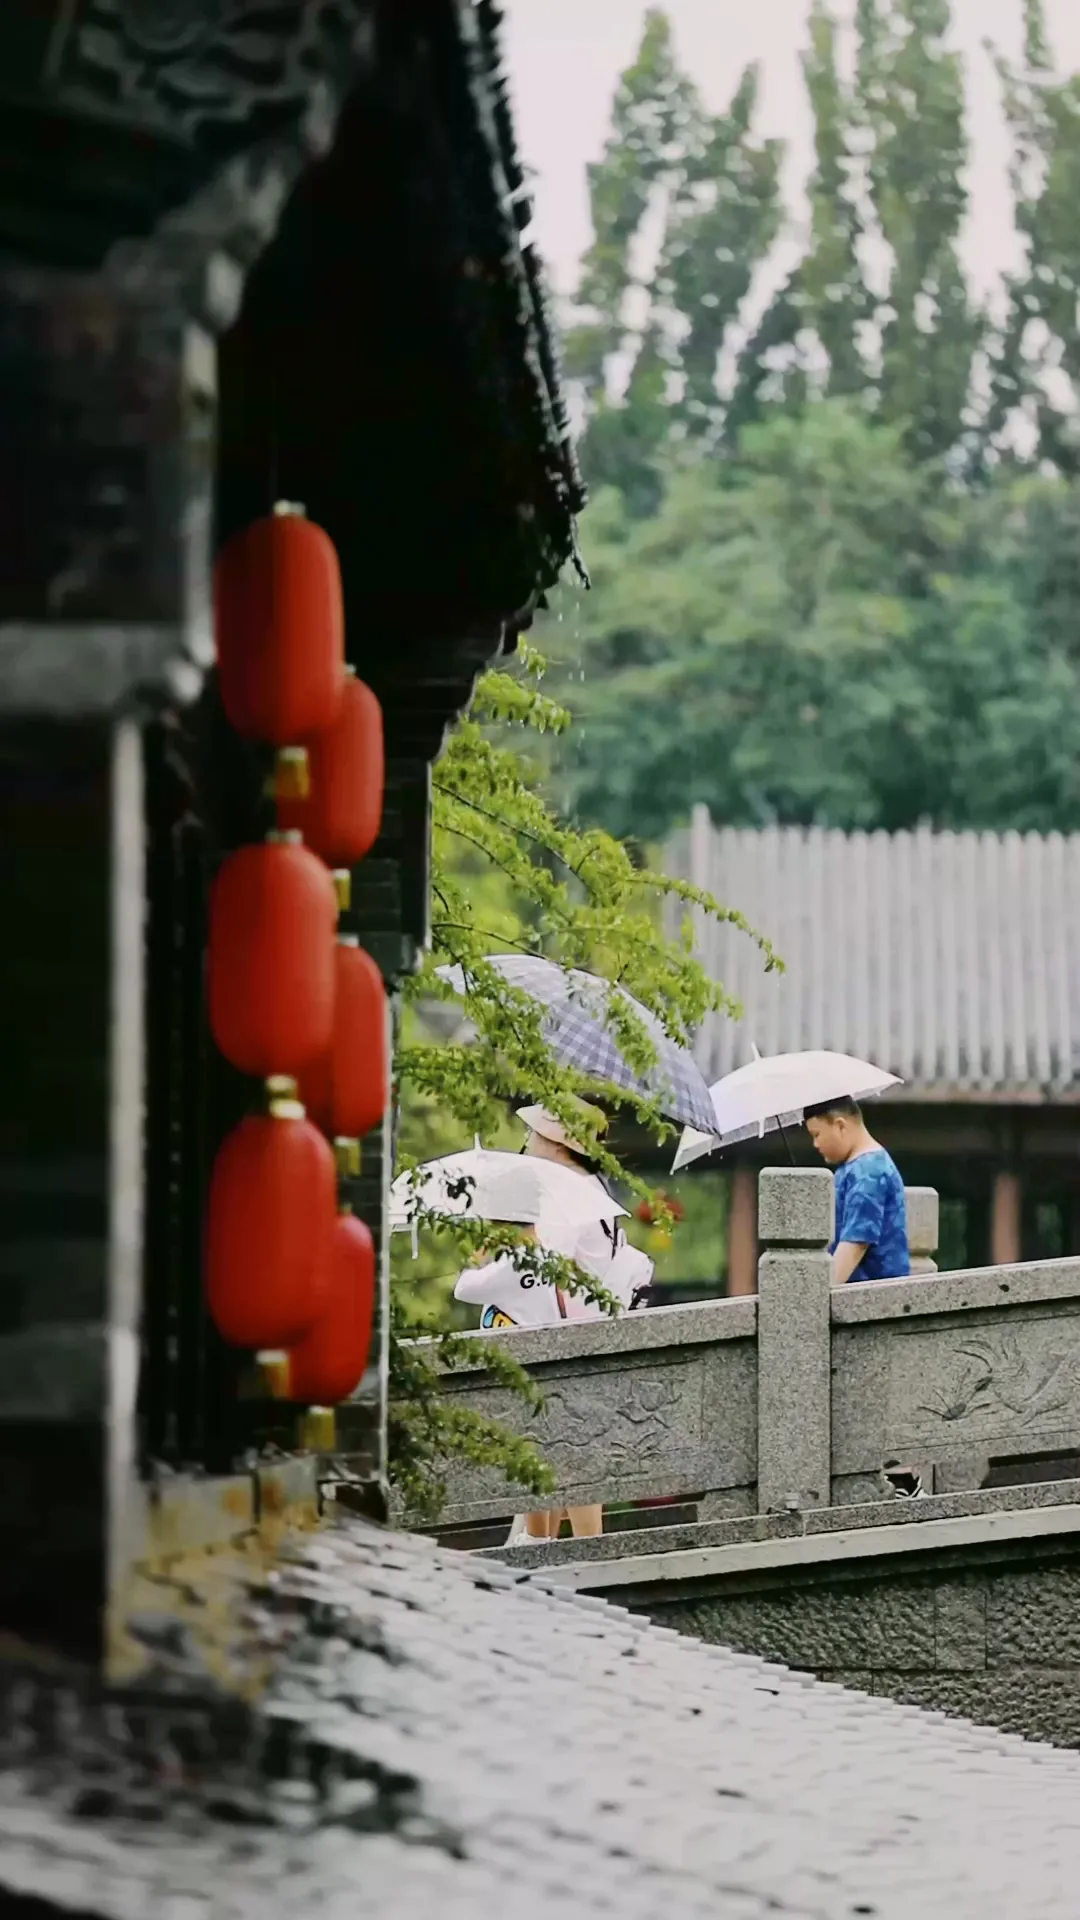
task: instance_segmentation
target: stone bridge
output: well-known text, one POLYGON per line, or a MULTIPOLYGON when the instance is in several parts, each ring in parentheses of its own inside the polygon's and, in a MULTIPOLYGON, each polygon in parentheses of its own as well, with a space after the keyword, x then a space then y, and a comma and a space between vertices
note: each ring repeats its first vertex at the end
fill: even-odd
POLYGON ((937 1275, 928 1256, 936 1245, 936 1197, 924 1191, 910 1195, 918 1277, 836 1290, 831 1287, 832 1178, 824 1172, 779 1171, 761 1178, 758 1295, 530 1332, 477 1336, 477 1367, 448 1377, 446 1390, 530 1433, 556 1471, 558 1488, 546 1504, 606 1503, 604 1538, 506 1551, 498 1545, 509 1510, 505 1484, 475 1471, 453 1479, 440 1531, 458 1544, 511 1560, 532 1578, 602 1593, 687 1631, 858 1686, 1071 1745, 1080 1744, 1080 1259, 937 1275), (482 1366, 486 1342, 495 1339, 527 1366, 544 1392, 543 1410, 527 1422, 482 1366), (896 1459, 920 1469, 929 1497, 915 1502, 886 1498, 885 1464, 896 1459))

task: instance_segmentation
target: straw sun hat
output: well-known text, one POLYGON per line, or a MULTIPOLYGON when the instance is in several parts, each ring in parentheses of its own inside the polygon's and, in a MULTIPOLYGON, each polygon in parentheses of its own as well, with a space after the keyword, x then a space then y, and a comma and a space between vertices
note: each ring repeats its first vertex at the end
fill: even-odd
MULTIPOLYGON (((569 1134, 561 1121, 540 1104, 517 1109, 516 1117, 532 1132, 567 1150, 588 1158, 593 1150, 569 1134)), ((578 1103, 583 1122, 590 1123, 598 1133, 604 1133, 607 1124, 605 1116, 597 1109, 583 1103, 578 1103)))

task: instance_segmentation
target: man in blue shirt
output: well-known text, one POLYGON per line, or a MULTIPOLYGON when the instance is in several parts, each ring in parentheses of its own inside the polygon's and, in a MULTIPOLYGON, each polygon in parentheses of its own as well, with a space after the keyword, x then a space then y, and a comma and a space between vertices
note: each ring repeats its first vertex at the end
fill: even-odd
POLYGON ((905 1194, 902 1178, 890 1155, 870 1134, 857 1103, 850 1099, 839 1099, 806 1109, 804 1121, 816 1149, 834 1171, 835 1197, 835 1233, 831 1249, 834 1284, 903 1277, 910 1273, 905 1194))
MULTIPOLYGON (((834 1172, 835 1200, 834 1238, 831 1247, 834 1285, 907 1276, 910 1272, 905 1192, 901 1176, 890 1155, 870 1134, 857 1103, 850 1099, 838 1099, 805 1109, 804 1121, 815 1147, 834 1172)), ((895 1498, 924 1498, 924 1490, 919 1470, 894 1458, 884 1462, 883 1475, 895 1498)))

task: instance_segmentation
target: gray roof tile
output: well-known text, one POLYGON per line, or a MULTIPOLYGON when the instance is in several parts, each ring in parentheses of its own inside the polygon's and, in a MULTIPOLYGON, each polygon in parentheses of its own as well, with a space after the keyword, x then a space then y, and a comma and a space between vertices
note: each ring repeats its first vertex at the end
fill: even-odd
POLYGON ((698 881, 770 939, 787 971, 767 975, 756 947, 734 927, 698 924, 699 952, 709 970, 745 1008, 742 1023, 710 1016, 698 1038, 697 1059, 710 1083, 750 1058, 753 1043, 765 1054, 825 1046, 871 1059, 903 1078, 907 1096, 1059 1095, 1074 1090, 1080 1068, 1080 836, 932 832, 847 834, 825 830, 714 828, 698 814, 690 830, 674 836, 667 849, 666 870, 698 881))
POLYGON ((172 1789, 154 1824, 125 1818, 75 1819, 69 1810, 78 1769, 0 1773, 0 1884, 117 1920, 159 1912, 175 1920, 260 1920, 311 1912, 326 1920, 426 1920, 427 1915, 567 1920, 617 1912, 621 1919, 844 1920, 861 1913, 883 1920, 983 1920, 993 1912, 1018 1920, 1064 1920, 1073 1913, 1080 1865, 1080 1757, 841 1689, 653 1627, 597 1599, 503 1583, 490 1565, 352 1523, 311 1545, 304 1568, 283 1579, 276 1602, 294 1623, 293 1659, 279 1686, 279 1703, 329 1749, 395 1776, 404 1795, 395 1830, 355 1830, 380 1802, 363 1778, 346 1777, 312 1795, 303 1769, 274 1800, 274 1820, 256 1829, 230 1826, 196 1793, 172 1789))

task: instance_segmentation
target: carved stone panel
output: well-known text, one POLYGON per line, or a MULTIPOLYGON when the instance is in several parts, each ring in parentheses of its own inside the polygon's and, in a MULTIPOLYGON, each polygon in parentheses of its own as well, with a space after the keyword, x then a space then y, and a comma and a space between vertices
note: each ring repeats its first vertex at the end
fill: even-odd
POLYGON ((573 1480, 590 1462, 615 1476, 642 1474, 700 1442, 703 1422, 701 1365, 677 1363, 590 1378, 586 1372, 567 1376, 549 1386, 543 1410, 532 1424, 529 1433, 552 1463, 573 1480))
MULTIPOLYGON (((466 1394, 470 1408, 510 1425, 531 1440, 558 1475, 557 1497, 571 1504, 695 1493, 751 1485, 755 1472, 756 1382, 753 1344, 726 1342, 716 1347, 690 1347, 683 1353, 668 1351, 616 1365, 588 1365, 539 1368, 536 1376, 546 1399, 541 1412, 523 1419, 521 1402, 480 1383, 457 1382, 451 1391, 466 1394)), ((516 1498, 497 1474, 468 1470, 451 1475, 444 1521, 509 1512, 516 1498)))
POLYGON ((895 1324, 837 1339, 834 1360, 834 1473, 855 1471, 883 1451, 907 1451, 935 1460, 962 1454, 1019 1453, 1080 1437, 1080 1314, 1029 1312, 1014 1305, 994 1320, 981 1317, 979 1324, 902 1329, 895 1324))

